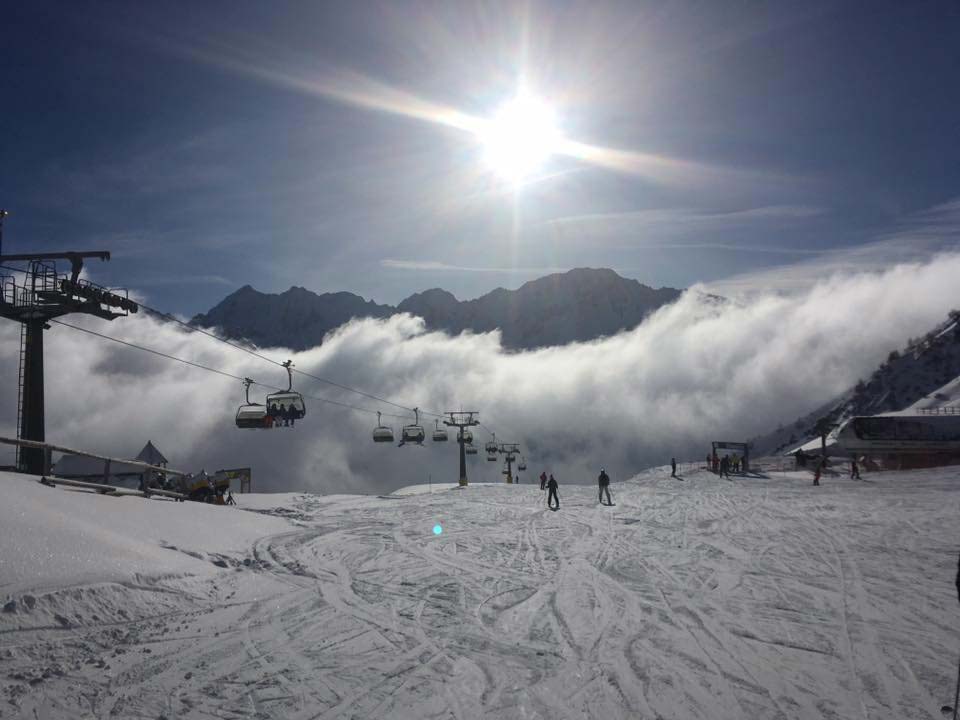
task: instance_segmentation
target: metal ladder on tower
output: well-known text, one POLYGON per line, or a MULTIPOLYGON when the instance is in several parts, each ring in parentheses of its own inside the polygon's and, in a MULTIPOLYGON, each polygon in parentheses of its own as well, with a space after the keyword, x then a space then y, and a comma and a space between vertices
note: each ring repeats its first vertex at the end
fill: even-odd
MULTIPOLYGON (((20 323, 20 351, 19 360, 18 383, 17 406, 17 438, 21 440, 21 436, 23 421, 22 404, 24 395, 25 373, 26 347, 27 323, 20 323)), ((20 446, 16 446, 16 468, 20 469, 20 446)))

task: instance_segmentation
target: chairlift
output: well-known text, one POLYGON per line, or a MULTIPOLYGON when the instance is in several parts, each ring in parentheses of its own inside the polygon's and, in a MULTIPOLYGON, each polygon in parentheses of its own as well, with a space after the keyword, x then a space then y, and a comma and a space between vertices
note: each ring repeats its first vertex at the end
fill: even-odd
POLYGON ((495 433, 493 433, 492 439, 485 444, 485 449, 487 456, 488 461, 497 461, 498 446, 495 437, 495 433))
POLYGON ((281 391, 267 395, 266 400, 266 414, 273 418, 273 423, 278 425, 281 420, 285 424, 293 425, 295 420, 303 418, 306 413, 306 409, 303 397, 300 393, 292 390, 292 362, 288 360, 281 365, 287 370, 288 378, 288 387, 286 391, 281 391))
POLYGON ((446 442, 449 440, 447 430, 439 428, 439 420, 435 420, 435 429, 432 434, 432 440, 435 442, 446 442))
POLYGON ((254 429, 267 427, 267 411, 265 406, 261 404, 251 402, 249 396, 249 387, 255 382, 249 378, 244 378, 243 382, 245 386, 246 404, 240 406, 237 411, 235 420, 237 428, 248 429, 254 429))
POLYGON ((472 444, 473 440, 473 435, 471 431, 467 428, 463 428, 458 434, 458 442, 462 442, 466 444, 472 444))
POLYGON ((477 448, 470 443, 465 443, 465 453, 468 455, 476 455, 478 452, 477 448))
POLYGON ((402 428, 401 444, 415 443, 421 446, 425 438, 425 433, 424 429, 419 423, 419 412, 418 408, 414 408, 415 416, 415 421, 412 425, 407 425, 402 428))
POLYGON ((527 468, 526 462, 524 456, 521 456, 521 458, 518 464, 518 470, 521 471, 525 471, 527 468))
POLYGON ((381 420, 381 412, 377 412, 378 420, 378 424, 373 433, 373 441, 378 443, 387 442, 393 443, 394 439, 394 435, 392 427, 382 425, 381 420))

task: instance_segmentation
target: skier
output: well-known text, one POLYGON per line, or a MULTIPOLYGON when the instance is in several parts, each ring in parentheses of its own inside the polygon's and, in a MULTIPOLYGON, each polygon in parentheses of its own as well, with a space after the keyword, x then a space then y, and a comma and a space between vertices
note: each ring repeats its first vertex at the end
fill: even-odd
POLYGON ((609 491, 609 485, 610 479, 603 468, 601 468, 600 475, 598 476, 599 494, 598 502, 603 503, 603 496, 606 492, 607 505, 613 505, 609 491))
POLYGON ((229 505, 236 505, 236 502, 230 490, 227 491, 227 495, 226 504, 229 505))
POLYGON ((729 465, 730 461, 728 456, 724 455, 720 461, 719 468, 719 478, 722 479, 725 475, 729 481, 730 478, 729 471, 729 465))
POLYGON ((672 456, 671 461, 671 466, 672 470, 671 477, 676 477, 676 460, 672 456))
POLYGON ((956 581, 956 585, 958 593, 958 602, 960 602, 960 558, 958 558, 958 571, 956 581))
POLYGON ((545 471, 541 473, 540 478, 540 487, 541 491, 546 489, 547 480, 547 476, 545 472, 545 471))
POLYGON ((827 459, 823 458, 817 465, 814 475, 813 486, 820 486, 820 478, 827 459))
POLYGON ((850 479, 861 479, 858 464, 855 456, 851 460, 851 468, 850 479))
POLYGON ((551 472, 547 486, 549 490, 548 497, 548 506, 552 509, 558 510, 560 505, 557 493, 558 484, 551 472), (552 501, 556 499, 556 507, 553 506, 552 501))

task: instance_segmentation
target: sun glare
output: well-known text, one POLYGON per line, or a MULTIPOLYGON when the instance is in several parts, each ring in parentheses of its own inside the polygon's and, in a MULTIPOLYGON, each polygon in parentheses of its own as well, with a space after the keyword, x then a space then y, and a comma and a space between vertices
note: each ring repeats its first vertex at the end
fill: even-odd
POLYGON ((481 130, 480 137, 484 151, 484 161, 493 172, 506 180, 517 183, 537 171, 558 148, 560 139, 553 111, 541 101, 526 97, 517 97, 502 106, 481 130))

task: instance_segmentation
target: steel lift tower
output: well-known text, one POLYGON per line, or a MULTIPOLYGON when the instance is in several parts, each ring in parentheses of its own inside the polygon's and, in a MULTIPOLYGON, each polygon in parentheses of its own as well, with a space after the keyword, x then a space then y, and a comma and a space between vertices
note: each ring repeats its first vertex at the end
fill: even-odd
POLYGON ((459 481, 459 486, 464 487, 468 485, 465 454, 465 445, 463 432, 464 428, 479 425, 478 415, 478 411, 449 411, 445 414, 449 416, 443 421, 445 425, 458 428, 457 438, 459 447, 459 460, 460 464, 459 481))
MULTIPOLYGON (((18 388, 17 438, 45 442, 43 331, 50 328, 48 320, 68 314, 83 313, 109 320, 137 312, 139 306, 127 297, 127 290, 110 290, 79 278, 85 258, 98 258, 105 261, 110 259, 110 253, 105 251, 71 252, 0 255, 0 265, 3 271, 14 271, 14 274, 0 274, 0 317, 21 323, 21 337, 18 388), (57 273, 56 260, 67 260, 71 266, 70 275, 57 273), (9 264, 25 264, 26 268, 13 268, 9 264)), ((18 471, 40 475, 45 474, 43 450, 23 447, 17 451, 18 471)), ((0 224, 4 213, 0 210, 0 224)))
POLYGON ((501 443, 499 447, 499 452, 505 455, 505 460, 507 467, 506 474, 506 483, 513 484, 512 465, 520 451, 519 443, 501 443))

